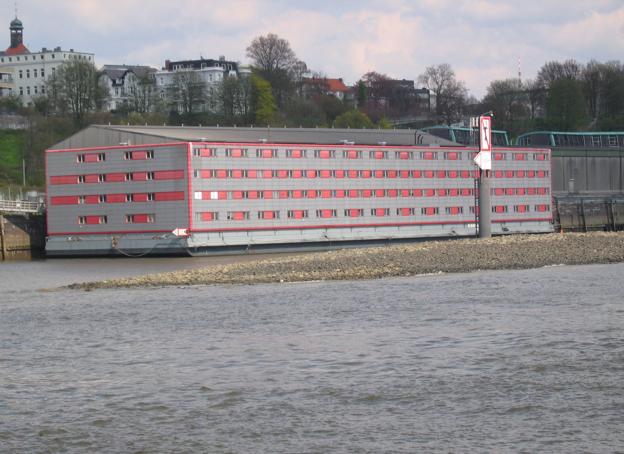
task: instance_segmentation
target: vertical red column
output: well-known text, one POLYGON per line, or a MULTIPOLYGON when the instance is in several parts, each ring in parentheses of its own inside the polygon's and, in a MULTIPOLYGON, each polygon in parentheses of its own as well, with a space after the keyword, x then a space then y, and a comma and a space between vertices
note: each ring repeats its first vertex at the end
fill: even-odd
POLYGON ((192 230, 193 226, 193 203, 192 180, 192 146, 193 146, 192 142, 187 142, 187 186, 188 208, 188 233, 190 234, 192 230))

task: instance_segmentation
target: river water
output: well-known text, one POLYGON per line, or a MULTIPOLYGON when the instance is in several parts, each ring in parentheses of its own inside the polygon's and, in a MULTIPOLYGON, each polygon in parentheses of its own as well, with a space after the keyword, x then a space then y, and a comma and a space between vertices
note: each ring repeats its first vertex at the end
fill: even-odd
POLYGON ((69 282, 210 264, 201 260, 84 260, 80 259, 0 264, 0 429, 0 452, 245 452, 312 453, 397 452, 611 452, 624 450, 624 265, 598 265, 413 277, 370 281, 238 286, 202 286, 183 288, 81 291, 36 291, 69 282))

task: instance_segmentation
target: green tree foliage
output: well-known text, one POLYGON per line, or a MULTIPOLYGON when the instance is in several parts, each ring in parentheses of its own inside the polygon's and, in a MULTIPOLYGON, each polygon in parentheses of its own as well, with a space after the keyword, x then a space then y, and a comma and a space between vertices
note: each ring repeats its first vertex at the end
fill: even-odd
POLYGON ((359 80, 357 84, 357 106, 362 108, 366 105, 367 101, 367 91, 365 83, 363 80, 359 80))
POLYGON ((287 126, 288 127, 306 127, 310 128, 319 127, 325 127, 327 124, 327 118, 325 113, 321 106, 314 101, 301 98, 295 98, 290 101, 280 117, 278 124, 287 126))
POLYGON ((326 119, 328 124, 332 124, 335 119, 340 115, 347 111, 348 109, 344 102, 334 96, 328 95, 322 95, 315 99, 316 104, 317 104, 323 113, 326 119))
POLYGON ((356 110, 351 110, 344 113, 337 117, 333 125, 338 128, 345 128, 360 129, 364 128, 369 129, 374 127, 374 124, 366 114, 360 111, 356 110))
POLYGON ((270 83, 259 75, 254 74, 251 76, 252 94, 252 103, 255 120, 255 124, 264 126, 265 125, 270 125, 274 121, 277 108, 272 92, 270 83))
POLYGON ((581 85, 577 80, 564 78, 552 82, 549 92, 547 103, 547 123, 551 129, 565 131, 576 131, 587 123, 587 115, 585 102, 581 85))

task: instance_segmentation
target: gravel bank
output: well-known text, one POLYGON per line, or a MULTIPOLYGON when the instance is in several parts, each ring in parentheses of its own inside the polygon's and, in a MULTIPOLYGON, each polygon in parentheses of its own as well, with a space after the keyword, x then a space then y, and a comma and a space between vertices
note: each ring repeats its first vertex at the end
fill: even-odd
POLYGON ((561 264, 565 265, 624 262, 624 232, 613 233, 594 232, 580 233, 537 235, 515 235, 485 239, 463 239, 443 241, 431 241, 404 245, 338 250, 267 259, 251 262, 214 266, 202 269, 172 272, 125 279, 120 279, 71 285, 70 288, 89 290, 103 288, 166 286, 213 284, 243 284, 321 280, 352 280, 436 273, 468 272, 478 270, 531 268, 561 264))

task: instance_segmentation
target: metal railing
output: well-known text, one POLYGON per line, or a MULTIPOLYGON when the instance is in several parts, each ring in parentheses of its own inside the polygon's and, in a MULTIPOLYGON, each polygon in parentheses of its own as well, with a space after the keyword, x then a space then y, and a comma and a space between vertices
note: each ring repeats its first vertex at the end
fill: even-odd
POLYGON ((21 200, 0 200, 0 212, 19 213, 38 213, 43 211, 44 205, 38 202, 27 201, 21 200))

